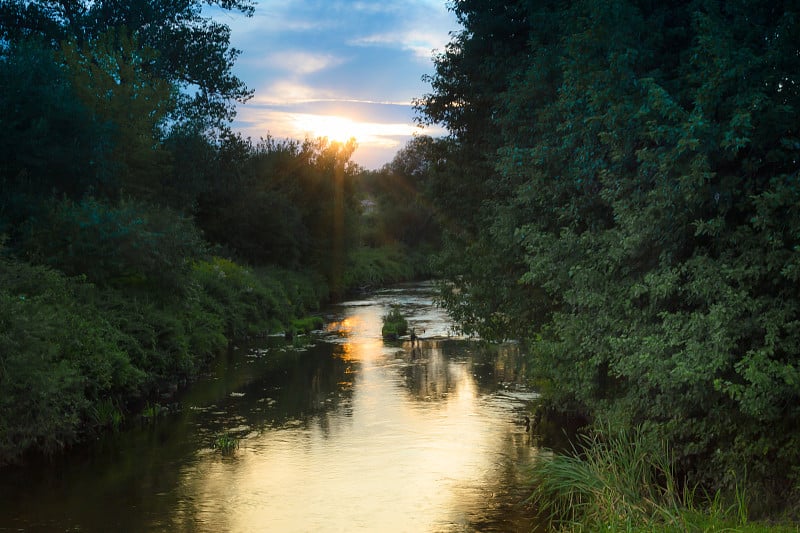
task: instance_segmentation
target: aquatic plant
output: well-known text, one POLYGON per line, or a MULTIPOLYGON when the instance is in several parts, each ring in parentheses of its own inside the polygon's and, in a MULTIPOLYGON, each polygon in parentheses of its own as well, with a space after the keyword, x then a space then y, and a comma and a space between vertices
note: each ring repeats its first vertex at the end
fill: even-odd
POLYGON ((212 444, 212 448, 219 450, 224 454, 228 454, 233 453, 234 450, 239 448, 239 439, 227 432, 225 432, 216 436, 212 444))
POLYGON ((382 336, 388 339, 396 339, 401 336, 406 334, 408 330, 408 325, 407 321, 402 314, 397 306, 393 306, 388 314, 383 317, 382 336))
POLYGON ((159 417, 167 413, 167 409, 158 402, 152 404, 148 402, 145 406, 141 413, 142 419, 148 421, 153 422, 159 417))
POLYGON ((318 316, 309 316, 291 320, 291 326, 294 332, 307 334, 312 332, 312 331, 321 329, 324 325, 324 320, 318 316))
POLYGON ((109 399, 105 399, 97 402, 91 409, 91 414, 94 422, 97 427, 109 427, 114 431, 118 431, 125 418, 117 403, 113 400, 109 399))

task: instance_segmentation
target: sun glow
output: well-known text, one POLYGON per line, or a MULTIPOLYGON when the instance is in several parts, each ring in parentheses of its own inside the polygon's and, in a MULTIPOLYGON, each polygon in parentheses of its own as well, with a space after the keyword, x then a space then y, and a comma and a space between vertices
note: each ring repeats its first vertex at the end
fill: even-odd
POLYGON ((325 137, 332 141, 344 143, 353 138, 357 140, 365 135, 364 126, 346 117, 330 115, 298 114, 294 114, 294 127, 305 135, 312 138, 325 137))

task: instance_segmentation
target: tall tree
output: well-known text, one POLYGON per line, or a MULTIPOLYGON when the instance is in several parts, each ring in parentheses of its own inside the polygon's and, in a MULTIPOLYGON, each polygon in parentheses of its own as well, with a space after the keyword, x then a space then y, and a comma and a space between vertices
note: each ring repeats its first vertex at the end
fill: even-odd
MULTIPOLYGON (((792 36, 800 33, 800 13, 792 2, 673 2, 587 0, 573 3, 529 2, 526 34, 527 52, 516 56, 517 69, 506 75, 507 88, 492 109, 502 141, 482 154, 497 170, 485 185, 511 194, 488 196, 490 209, 474 212, 472 223, 487 228, 469 243, 481 243, 480 235, 490 235, 518 252, 499 257, 488 254, 461 257, 462 290, 445 300, 487 330, 495 309, 541 308, 542 316, 527 331, 539 376, 548 378, 553 405, 576 406, 591 416, 622 425, 643 424, 648 431, 675 444, 681 472, 710 485, 724 484, 746 463, 750 479, 768 484, 797 483, 800 416, 800 295, 796 290, 800 266, 800 177, 797 170, 800 54, 792 36), (492 293, 472 274, 481 268, 497 287, 492 293)), ((478 87, 493 72, 473 71, 478 87)), ((469 214, 444 203, 445 213, 469 214)), ((471 137, 455 130, 454 143, 471 137)), ((449 84, 434 85, 450 96, 449 84)), ((458 72, 438 67, 440 75, 458 72)))
MULTIPOLYGON (((110 178, 104 169, 110 158, 110 149, 106 140, 108 129, 97 119, 75 91, 68 70, 61 64, 52 50, 36 41, 26 41, 19 43, 12 43, 0 53, 0 219, 13 226, 29 216, 37 198, 54 194, 77 198, 95 185, 106 183, 110 178)), ((10 228, 0 228, 1 234, 10 228)))
POLYGON ((506 338, 518 335, 533 318, 527 307, 511 309, 504 291, 519 292, 516 281, 522 273, 520 254, 517 244, 492 230, 494 222, 501 216, 497 209, 513 191, 509 183, 499 177, 494 167, 496 151, 502 146, 503 140, 498 120, 508 88, 517 75, 528 54, 529 3, 525 1, 499 2, 484 0, 455 1, 451 6, 463 28, 454 37, 443 53, 434 58, 436 73, 428 78, 433 90, 416 102, 423 123, 439 123, 447 127, 451 135, 438 146, 443 152, 441 160, 446 162, 431 176, 428 191, 439 209, 441 226, 446 236, 443 252, 439 255, 436 268, 452 290, 443 291, 443 298, 464 329, 491 338, 506 338), (499 283, 493 277, 504 276, 504 283, 499 283))
POLYGON ((126 28, 129 35, 142 49, 159 51, 142 65, 148 75, 174 84, 180 96, 177 119, 205 120, 209 126, 220 126, 233 117, 235 103, 246 101, 253 93, 230 71, 240 51, 230 47, 230 28, 202 14, 203 5, 214 5, 229 10, 236 10, 248 16, 253 13, 254 3, 250 0, 138 0, 121 2, 116 0, 6 0, 0 6, 0 39, 13 42, 29 37, 43 38, 56 46, 63 41, 73 41, 80 48, 99 39, 107 38, 109 30, 126 28))

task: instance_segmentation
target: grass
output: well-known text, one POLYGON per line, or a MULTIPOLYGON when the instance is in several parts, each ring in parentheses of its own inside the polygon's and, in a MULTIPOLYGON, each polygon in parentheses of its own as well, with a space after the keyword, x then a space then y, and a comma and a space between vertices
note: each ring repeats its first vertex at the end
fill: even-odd
POLYGON ((663 442, 651 442, 640 429, 631 431, 607 432, 584 436, 571 455, 545 454, 538 458, 531 471, 530 480, 533 490, 531 499, 551 530, 569 532, 605 531, 610 532, 714 532, 799 531, 796 526, 769 526, 748 521, 748 496, 740 486, 728 501, 719 492, 710 498, 697 496, 694 491, 678 485, 672 465, 672 457, 668 446, 663 442))
POLYGON ((103 399, 95 403, 90 412, 94 423, 98 427, 106 427, 111 428, 114 432, 118 431, 124 421, 124 415, 116 402, 110 399, 103 399))
POLYGON ((151 423, 155 423, 159 417, 163 416, 167 413, 167 409, 158 402, 152 404, 148 402, 143 409, 141 413, 142 419, 151 423))

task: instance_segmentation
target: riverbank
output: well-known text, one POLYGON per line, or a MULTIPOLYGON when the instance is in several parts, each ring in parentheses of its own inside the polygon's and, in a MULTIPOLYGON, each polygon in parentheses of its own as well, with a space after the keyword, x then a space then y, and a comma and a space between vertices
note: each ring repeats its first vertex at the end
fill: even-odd
MULTIPOLYGON (((0 466, 19 461, 29 454, 54 454, 107 430, 115 430, 128 419, 138 416, 145 407, 167 403, 178 388, 196 377, 235 340, 298 330, 298 325, 331 299, 328 281, 319 273, 274 267, 249 268, 226 258, 214 256, 193 261, 189 267, 171 273, 170 286, 149 284, 134 278, 103 286, 88 282, 84 276, 68 276, 54 269, 35 265, 10 257, 0 257, 0 362, 0 466)), ((359 250, 349 258, 344 289, 346 293, 384 281, 408 281, 421 270, 403 249, 387 247, 359 250)))
POLYGON ((616 431, 606 428, 582 434, 571 453, 547 453, 538 455, 529 472, 529 482, 532 489, 530 500, 542 520, 551 530, 564 532, 597 531, 615 531, 665 533, 677 531, 798 533, 800 526, 790 515, 799 511, 789 497, 784 503, 781 515, 765 518, 763 514, 752 519, 753 504, 764 505, 760 495, 748 493, 746 480, 736 480, 730 490, 709 494, 685 485, 675 473, 673 452, 664 441, 654 441, 640 428, 628 431, 616 431))
POLYGON ((132 282, 116 287, 99 287, 80 277, 68 277, 58 271, 11 258, 0 258, 0 308, 2 371, 0 386, 0 465, 17 462, 29 454, 53 454, 108 429, 115 429, 148 404, 168 398, 180 385, 192 380, 215 357, 226 350, 232 339, 269 334, 285 330, 296 319, 317 310, 327 297, 327 287, 320 276, 274 268, 249 269, 219 256, 195 261, 172 290, 158 290, 132 282))

